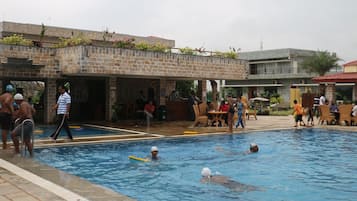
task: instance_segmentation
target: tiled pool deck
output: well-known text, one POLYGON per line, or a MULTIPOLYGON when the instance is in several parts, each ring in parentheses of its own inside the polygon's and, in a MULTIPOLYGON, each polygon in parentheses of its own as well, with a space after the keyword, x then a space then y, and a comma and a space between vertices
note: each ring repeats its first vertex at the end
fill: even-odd
MULTIPOLYGON (((119 200, 128 201, 132 199, 106 188, 91 183, 78 177, 67 174, 54 168, 42 165, 31 159, 17 156, 13 154, 13 148, 6 150, 0 150, 0 201, 10 200, 15 201, 44 201, 71 200, 75 201, 92 200, 119 200)), ((182 136, 185 131, 194 131, 200 134, 218 134, 227 133, 227 127, 206 127, 190 128, 191 122, 153 122, 149 128, 144 125, 136 125, 129 122, 120 122, 115 124, 109 123, 102 123, 103 126, 109 126, 142 132, 144 132, 138 135, 124 135, 113 137, 113 136, 89 138, 78 138, 73 142, 63 142, 55 143, 45 140, 37 142, 35 146, 57 146, 67 144, 94 143, 100 141, 105 141, 134 140, 157 137, 176 136, 182 136)), ((294 124, 293 120, 291 116, 258 116, 258 120, 247 120, 247 124, 245 129, 239 128, 234 130, 235 133, 254 131, 284 129, 291 129, 294 124)), ((337 126, 315 125, 315 127, 348 131, 357 131, 357 126, 337 126)))

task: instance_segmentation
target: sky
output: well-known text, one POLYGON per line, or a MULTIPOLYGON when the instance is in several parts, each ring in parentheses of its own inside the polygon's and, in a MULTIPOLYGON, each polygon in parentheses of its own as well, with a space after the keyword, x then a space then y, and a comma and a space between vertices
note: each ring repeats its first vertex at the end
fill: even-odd
POLYGON ((7 21, 23 23, 39 24, 43 23, 48 26, 55 26, 100 31, 106 31, 141 36, 155 36, 175 40, 175 46, 179 48, 185 47, 196 48, 202 47, 209 51, 229 51, 230 46, 244 52, 249 51, 288 48, 329 51, 337 53, 344 63, 357 59, 357 0, 351 0, 30 0, 0 0, 0 21, 7 21))

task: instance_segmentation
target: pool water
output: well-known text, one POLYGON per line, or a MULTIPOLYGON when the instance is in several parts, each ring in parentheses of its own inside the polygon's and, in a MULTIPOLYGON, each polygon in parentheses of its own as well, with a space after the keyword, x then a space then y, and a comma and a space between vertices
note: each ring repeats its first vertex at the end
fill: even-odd
MULTIPOLYGON (((95 136, 108 135, 112 135, 120 133, 121 132, 107 129, 103 129, 85 126, 74 126, 74 128, 70 128, 73 137, 82 137, 95 136)), ((47 138, 55 131, 56 127, 57 126, 49 125, 50 126, 45 125, 35 126, 34 135, 35 139, 43 139, 47 138)), ((66 138, 67 136, 65 129, 62 129, 60 133, 59 138, 66 138)))
POLYGON ((35 149, 35 159, 41 162, 107 187, 138 200, 148 201, 159 200, 186 200, 190 201, 205 200, 223 201, 244 200, 274 201, 279 200, 298 201, 355 200, 357 196, 357 133, 314 129, 260 132, 237 135, 221 135, 186 138, 173 138, 157 140, 74 146, 35 149), (200 183, 201 176, 200 172, 203 167, 209 167, 213 173, 228 176, 234 180, 242 183, 258 187, 260 191, 236 192, 219 185, 200 183), (156 162, 140 162, 127 159, 129 155, 144 157, 149 155, 151 146, 158 146, 161 159, 156 162), (248 149, 251 142, 256 142, 260 149, 258 153, 252 154, 241 154, 248 149))

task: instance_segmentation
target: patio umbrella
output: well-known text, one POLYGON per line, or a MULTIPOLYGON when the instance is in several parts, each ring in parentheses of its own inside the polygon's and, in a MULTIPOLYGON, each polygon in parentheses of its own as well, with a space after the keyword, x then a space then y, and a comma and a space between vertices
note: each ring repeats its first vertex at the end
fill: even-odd
POLYGON ((249 99, 251 101, 269 101, 271 100, 264 98, 260 97, 257 97, 249 99))

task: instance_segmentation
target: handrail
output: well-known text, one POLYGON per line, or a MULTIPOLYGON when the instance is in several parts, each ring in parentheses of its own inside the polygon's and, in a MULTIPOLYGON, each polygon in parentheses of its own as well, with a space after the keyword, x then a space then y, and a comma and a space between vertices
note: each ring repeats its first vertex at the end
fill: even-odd
MULTIPOLYGON (((21 131, 21 139, 20 150, 21 156, 26 156, 26 146, 24 142, 24 127, 25 123, 29 122, 30 124, 31 122, 32 127, 31 138, 32 150, 34 146, 34 137, 33 132, 35 125, 33 120, 31 119, 26 119, 21 122, 22 126, 21 127, 22 130, 21 131)), ((16 123, 19 119, 16 119, 15 121, 15 125, 16 123)))

